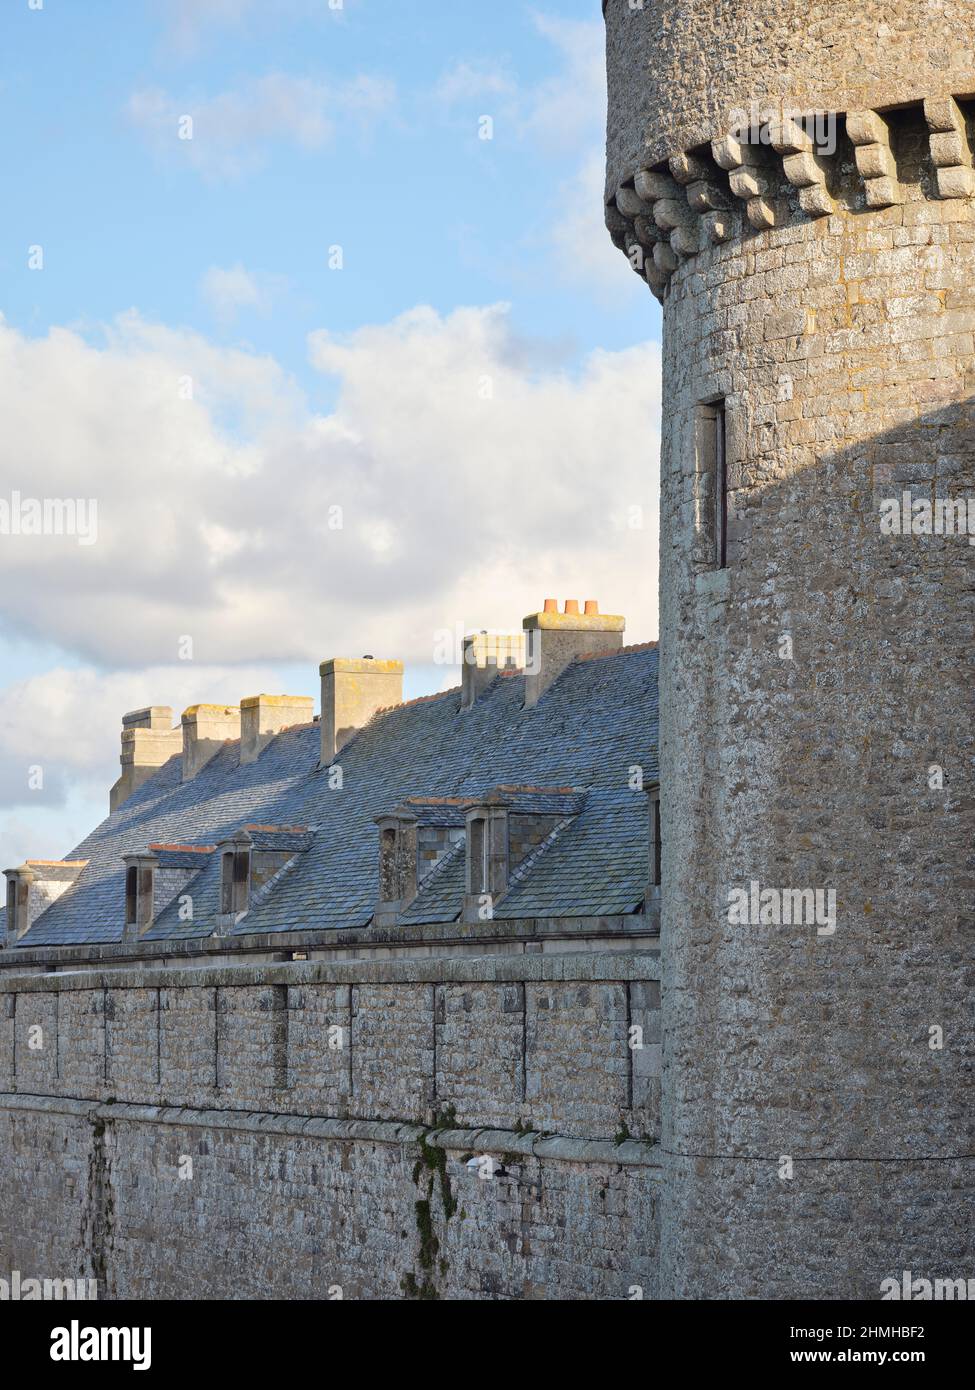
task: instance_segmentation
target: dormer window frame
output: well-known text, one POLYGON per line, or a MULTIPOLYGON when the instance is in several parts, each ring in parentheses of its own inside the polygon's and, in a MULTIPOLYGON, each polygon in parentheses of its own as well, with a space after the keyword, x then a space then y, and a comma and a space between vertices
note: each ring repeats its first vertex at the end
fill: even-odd
POLYGON ((31 887, 35 880, 36 876, 26 863, 18 868, 4 871, 7 880, 6 903, 6 944, 11 945, 21 938, 30 927, 31 887))
POLYGON ((509 832, 509 806, 507 801, 489 801, 472 806, 466 814, 466 869, 463 920, 470 923, 490 920, 496 904, 507 890, 510 873, 509 832))
POLYGON ((125 867, 125 904, 123 940, 138 940, 152 926, 155 910, 155 876, 159 863, 159 856, 151 852, 122 856, 125 867))
POLYGON ((251 874, 253 859, 253 842, 249 832, 243 831, 218 845, 220 861, 219 905, 217 935, 221 934, 236 924, 249 910, 251 894, 251 874))
POLYGON ((418 817, 412 813, 397 811, 376 818, 379 836, 378 891, 373 920, 376 926, 394 926, 417 895, 419 877, 418 854, 418 817))
POLYGON ((134 864, 129 864, 125 871, 125 912, 124 925, 128 927, 135 924, 138 919, 138 867, 134 864))
POLYGON ((467 822, 467 842, 468 850, 466 866, 466 890, 469 895, 478 895, 488 892, 489 872, 488 860, 489 828, 489 819, 487 815, 478 813, 470 815, 467 822))

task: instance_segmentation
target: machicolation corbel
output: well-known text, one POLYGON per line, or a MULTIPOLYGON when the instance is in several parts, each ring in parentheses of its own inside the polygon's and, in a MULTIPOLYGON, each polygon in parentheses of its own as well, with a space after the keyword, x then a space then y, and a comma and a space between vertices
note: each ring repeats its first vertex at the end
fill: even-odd
MULTIPOLYGON (((888 208, 906 202, 891 141, 892 121, 882 113, 867 109, 846 113, 845 128, 862 186, 849 182, 852 171, 836 153, 836 140, 828 146, 813 134, 813 129, 843 129, 843 113, 818 113, 813 116, 782 115, 765 118, 748 130, 740 129, 713 139, 710 145, 671 155, 665 165, 638 170, 607 207, 606 222, 614 241, 660 300, 681 263, 742 234, 749 226, 761 233, 787 224, 799 212, 812 219, 888 208)), ((942 95, 923 100, 937 198, 975 198, 974 121, 955 97, 942 95)))
POLYGON ((943 199, 972 197, 975 192, 975 172, 965 115, 952 96, 925 99, 924 114, 930 133, 931 156, 936 169, 938 196, 943 199))
POLYGON ((904 196, 898 180, 896 166, 890 143, 890 131, 887 122, 876 111, 848 112, 847 119, 847 132, 854 146, 857 167, 864 180, 867 207, 874 209, 886 208, 904 202, 904 196))

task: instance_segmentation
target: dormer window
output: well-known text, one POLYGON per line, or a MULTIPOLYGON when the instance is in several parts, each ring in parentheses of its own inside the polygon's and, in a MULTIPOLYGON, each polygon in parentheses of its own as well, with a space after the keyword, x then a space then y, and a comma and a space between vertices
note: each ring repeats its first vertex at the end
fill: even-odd
POLYGON ((398 899, 397 846, 397 829, 391 825, 381 830, 380 841, 380 903, 388 903, 398 899))
POLYGON ((275 884, 309 848, 313 840, 313 833, 307 826, 283 826, 248 823, 216 847, 219 857, 219 908, 216 917, 215 934, 219 936, 231 931, 245 914, 259 907, 274 889, 275 884))
POLYGON ((466 889, 463 918, 467 922, 490 920, 493 915, 494 904, 507 889, 509 872, 508 805, 506 801, 499 800, 474 806, 468 813, 466 822, 467 840, 466 889))
MULTIPOLYGON (((6 945, 12 945, 25 934, 59 897, 73 886, 88 864, 88 860, 70 861, 54 861, 37 859, 27 861, 18 868, 4 871, 7 881, 6 904, 6 945)), ((0 947, 5 943, 0 934, 0 947)))
POLYGON ((373 920, 382 927, 395 925, 401 912, 405 910, 416 896, 418 879, 417 858, 417 817, 410 812, 399 811, 376 819, 379 830, 379 897, 373 920))
POLYGON ((6 944, 11 945, 19 939, 27 930, 30 924, 30 908, 31 886, 34 881, 34 874, 26 864, 17 869, 5 871, 7 881, 6 900, 6 944))
POLYGON ((236 917, 248 910, 251 851, 249 842, 232 841, 221 853, 221 915, 225 917, 236 917))
POLYGON ((468 822, 468 843, 469 847, 468 866, 468 893, 478 895, 487 891, 488 872, 487 859, 487 821, 484 815, 473 815, 468 822))
POLYGON ((153 852, 125 856, 125 919, 123 940, 139 939, 152 924, 154 915, 155 874, 159 861, 153 852))

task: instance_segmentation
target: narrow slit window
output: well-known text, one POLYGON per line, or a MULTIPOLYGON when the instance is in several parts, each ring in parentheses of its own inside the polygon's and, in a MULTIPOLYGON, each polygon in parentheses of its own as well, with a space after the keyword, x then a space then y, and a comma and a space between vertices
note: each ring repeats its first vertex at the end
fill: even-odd
POLYGON ((662 883, 661 872, 661 850, 662 846, 660 813, 659 788, 655 788, 650 791, 649 802, 649 882, 651 886, 658 886, 662 883))
POLYGON ((721 569, 727 568, 728 561, 727 542, 728 518, 728 483, 726 445, 726 412, 724 401, 714 404, 714 457, 715 461, 714 478, 715 518, 715 558, 716 568, 721 569))

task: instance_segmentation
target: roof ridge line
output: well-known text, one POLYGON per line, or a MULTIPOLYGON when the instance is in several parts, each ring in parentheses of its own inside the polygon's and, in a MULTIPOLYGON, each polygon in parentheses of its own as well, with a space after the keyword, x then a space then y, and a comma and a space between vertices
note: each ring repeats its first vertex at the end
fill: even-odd
POLYGON ((407 701, 403 701, 393 705, 381 707, 374 712, 373 719, 378 715, 443 698, 449 695, 461 693, 463 687, 458 685, 426 695, 415 697, 407 701))
POLYGON ((648 641, 649 642, 627 645, 623 646, 613 651, 585 653, 577 655, 574 660, 578 662, 615 658, 621 655, 643 651, 657 649, 659 644, 658 640, 648 641))

